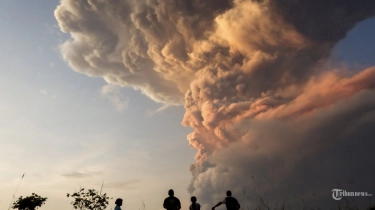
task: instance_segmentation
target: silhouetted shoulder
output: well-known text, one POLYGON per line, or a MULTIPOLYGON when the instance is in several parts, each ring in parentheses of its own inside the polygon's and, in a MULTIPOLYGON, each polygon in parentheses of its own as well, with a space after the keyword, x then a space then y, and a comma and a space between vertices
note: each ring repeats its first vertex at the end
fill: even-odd
POLYGON ((181 207, 180 200, 178 198, 174 197, 167 197, 164 201, 163 206, 168 210, 180 209, 181 207))
POLYGON ((193 203, 195 204, 191 204, 189 208, 191 210, 200 210, 201 206, 199 203, 193 203))
POLYGON ((228 210, 238 210, 240 207, 240 205, 238 201, 233 197, 229 196, 225 198, 222 202, 222 203, 226 205, 227 209, 228 210))

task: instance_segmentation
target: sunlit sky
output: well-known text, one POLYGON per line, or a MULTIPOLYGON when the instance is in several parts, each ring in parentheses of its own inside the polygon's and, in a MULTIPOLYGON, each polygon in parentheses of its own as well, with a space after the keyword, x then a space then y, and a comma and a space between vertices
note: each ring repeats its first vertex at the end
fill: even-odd
MULTIPOLYGON (((142 209, 142 200, 148 209, 162 209, 162 202, 170 188, 174 189, 176 196, 180 198, 184 209, 188 207, 190 196, 186 189, 191 179, 189 167, 194 161, 195 150, 190 147, 185 137, 192 129, 181 126, 184 110, 182 106, 168 106, 155 102, 136 90, 108 85, 103 79, 90 77, 73 71, 62 58, 58 46, 71 37, 61 32, 53 13, 59 2, 58 0, 35 0, 31 1, 11 0, 2 0, 0 4, 0 133, 0 209, 7 209, 23 173, 26 173, 15 196, 27 196, 33 192, 49 198, 41 209, 60 210, 71 208, 71 199, 65 196, 81 186, 91 188, 99 189, 104 179, 104 192, 114 199, 120 197, 124 199, 123 209, 142 209), (111 88, 111 94, 105 94, 105 88, 111 88)), ((359 24, 337 45, 331 59, 338 63, 361 69, 375 64, 375 19, 369 19, 359 24)), ((107 209, 115 207, 113 199, 107 209)))

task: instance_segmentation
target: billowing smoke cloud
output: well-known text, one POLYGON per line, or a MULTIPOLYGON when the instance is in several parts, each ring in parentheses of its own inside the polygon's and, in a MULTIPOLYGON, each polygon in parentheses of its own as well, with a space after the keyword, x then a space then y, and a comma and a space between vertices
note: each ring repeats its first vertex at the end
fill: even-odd
MULTIPOLYGON (((191 166, 193 178, 188 189, 208 207, 221 199, 227 189, 232 189, 242 202, 252 206, 256 204, 256 196, 262 195, 272 204, 288 201, 291 206, 306 205, 336 205, 331 196, 331 189, 343 187, 347 190, 368 191, 375 189, 373 178, 375 174, 373 149, 375 145, 375 67, 356 72, 340 69, 322 70, 322 65, 327 61, 334 46, 358 22, 375 15, 375 0, 317 0, 313 1, 301 0, 136 0, 87 0, 83 1, 63 0, 55 12, 61 30, 70 33, 73 38, 60 46, 63 56, 73 69, 90 76, 103 77, 108 83, 138 89, 156 101, 172 104, 184 104, 186 111, 182 125, 191 126, 195 131, 188 136, 189 144, 197 150, 196 163, 191 166)), ((354 201, 363 206, 364 200, 359 198, 354 201)))

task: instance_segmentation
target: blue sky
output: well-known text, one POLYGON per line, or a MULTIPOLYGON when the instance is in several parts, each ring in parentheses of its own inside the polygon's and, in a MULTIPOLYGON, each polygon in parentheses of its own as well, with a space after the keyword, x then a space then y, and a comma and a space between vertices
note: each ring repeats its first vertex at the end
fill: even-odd
MULTIPOLYGON (((173 188, 185 207, 189 201, 189 195, 186 189, 191 179, 189 167, 194 161, 195 150, 190 147, 186 137, 193 129, 180 125, 185 111, 183 106, 166 106, 161 103, 157 103, 138 91, 131 88, 121 88, 110 85, 114 99, 102 92, 107 83, 101 78, 90 77, 73 71, 63 59, 58 46, 69 39, 70 35, 61 32, 53 13, 59 2, 55 0, 47 1, 37 0, 33 1, 5 0, 0 2, 0 89, 0 141, 1 145, 0 152, 0 209, 8 208, 13 193, 23 173, 26 173, 15 197, 29 195, 32 191, 49 198, 43 209, 61 210, 70 208, 70 200, 64 196, 80 186, 99 189, 103 180, 108 187, 104 189, 112 198, 123 197, 125 209, 141 208, 141 198, 149 206, 161 206, 168 189, 173 188)), ((334 49, 333 60, 361 69, 375 65, 375 18, 359 23, 334 49)), ((109 207, 113 208, 113 201, 109 207)))
POLYGON ((186 136, 190 130, 180 125, 183 114, 183 107, 170 107, 157 113, 157 110, 164 105, 156 103, 131 88, 122 88, 119 93, 127 104, 127 108, 119 112, 109 99, 101 93, 101 88, 107 84, 103 79, 89 77, 72 71, 62 59, 57 46, 70 37, 60 32, 53 14, 59 1, 26 1, 2 1, 0 7, 1 18, 0 23, 2 28, 0 36, 2 47, 0 51, 1 60, 0 65, 1 71, 0 86, 2 90, 0 107, 1 117, 0 123, 1 159, 1 197, 0 205, 2 209, 7 209, 21 174, 26 173, 16 196, 26 195, 35 192, 49 198, 45 209, 68 209, 71 201, 64 196, 80 186, 100 188, 101 182, 134 182, 134 184, 119 190, 106 190, 112 197, 124 197, 124 205, 141 206, 140 197, 148 204, 149 199, 143 197, 157 197, 149 193, 159 194, 159 200, 166 196, 168 188, 177 187, 176 192, 186 195, 186 183, 190 181, 189 165, 193 162, 194 150, 187 145, 186 136), (64 178, 64 174, 75 173, 88 173, 86 178, 64 178), (150 182, 156 182, 159 188, 151 189, 145 187, 150 182), (101 169, 107 166, 113 166, 112 170, 103 173, 101 169), (131 201, 127 199, 131 195, 135 196, 131 201))

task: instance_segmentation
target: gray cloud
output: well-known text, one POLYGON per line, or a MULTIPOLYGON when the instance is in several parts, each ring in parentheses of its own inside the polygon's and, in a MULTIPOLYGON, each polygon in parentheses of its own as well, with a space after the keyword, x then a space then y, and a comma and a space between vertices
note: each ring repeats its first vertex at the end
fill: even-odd
POLYGON ((135 189, 137 183, 141 182, 141 180, 130 180, 128 181, 123 181, 113 182, 105 183, 104 187, 106 188, 117 189, 135 189))
POLYGON ((356 23, 374 15, 374 2, 370 0, 353 1, 349 0, 336 1, 334 0, 326 1, 322 0, 312 1, 301 1, 281 0, 279 1, 271 1, 271 5, 274 9, 274 10, 281 14, 284 19, 289 22, 301 33, 310 39, 321 42, 334 43, 345 37, 346 33, 355 26, 356 23))
POLYGON ((374 164, 372 151, 375 134, 371 130, 374 124, 374 106, 375 70, 373 66, 356 74, 347 70, 323 71, 321 67, 329 58, 333 46, 340 40, 360 21, 375 15, 375 0, 330 0, 306 1, 284 0, 226 0, 214 1, 162 0, 118 1, 90 0, 77 2, 71 0, 63 0, 55 12, 61 30, 71 34, 73 38, 60 46, 63 57, 74 70, 91 76, 102 77, 110 84, 135 88, 156 101, 172 104, 184 104, 186 111, 182 124, 195 129, 188 137, 190 146, 197 149, 196 163, 191 166, 193 178, 189 188, 190 193, 197 195, 208 207, 221 199, 226 189, 232 189, 238 195, 242 195, 241 201, 255 206, 256 201, 249 199, 243 194, 243 189, 252 198, 255 192, 267 191, 270 202, 279 202, 284 196, 288 197, 291 205, 306 205, 289 196, 301 196, 312 205, 322 204, 322 208, 332 205, 330 190, 339 183, 346 183, 348 179, 357 179, 354 185, 345 187, 362 191, 374 188, 372 178, 375 173, 369 166, 374 164))
MULTIPOLYGON (((236 197, 245 205, 254 205, 257 201, 257 196, 261 196, 269 201, 272 206, 287 200, 292 209, 298 209, 306 204, 301 201, 301 197, 312 207, 335 207, 336 203, 331 196, 331 190, 335 188, 343 188, 349 191, 371 191, 375 187, 371 177, 375 172, 371 165, 375 156, 371 151, 375 144, 373 140, 374 134, 372 128, 375 124, 375 103, 372 91, 363 91, 349 100, 342 101, 329 108, 323 109, 315 113, 313 117, 297 117, 292 120, 278 119, 247 119, 233 125, 232 132, 237 133, 240 137, 237 142, 230 144, 223 149, 216 150, 203 161, 207 166, 201 166, 189 188, 192 192, 206 202, 207 208, 214 204, 224 196, 225 191, 229 189, 233 191, 236 197), (350 180, 356 180, 351 185, 350 180), (242 194, 246 190, 246 196, 242 194)), ((361 205, 369 203, 367 198, 355 198, 354 200, 361 205)))
POLYGON ((125 110, 128 106, 128 101, 129 101, 120 91, 120 87, 111 85, 107 85, 103 87, 102 86, 101 91, 102 95, 108 98, 112 103, 115 107, 117 111, 121 112, 125 110))
POLYGON ((78 179, 83 178, 87 178, 103 174, 100 172, 82 172, 74 171, 74 172, 63 174, 62 175, 63 177, 68 178, 78 179))

